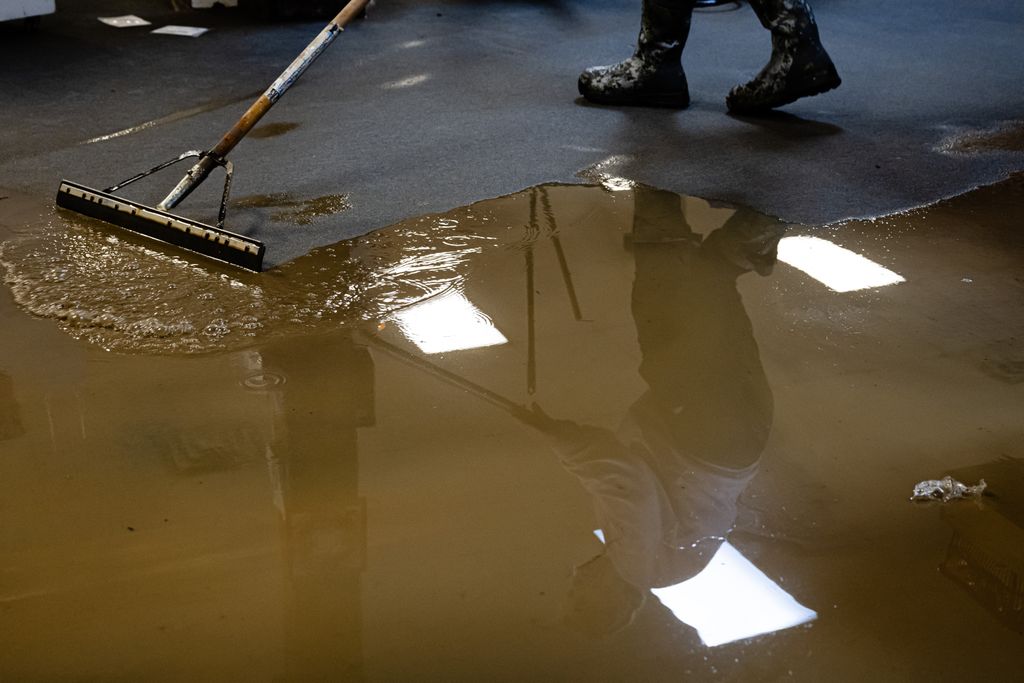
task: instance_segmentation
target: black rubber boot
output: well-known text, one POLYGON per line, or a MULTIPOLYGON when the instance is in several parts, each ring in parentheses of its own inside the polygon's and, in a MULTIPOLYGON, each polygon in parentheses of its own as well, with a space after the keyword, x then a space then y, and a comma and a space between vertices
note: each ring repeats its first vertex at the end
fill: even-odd
POLYGON ((817 27, 811 10, 804 0, 750 0, 750 4, 764 27, 772 32, 772 54, 769 62, 754 79, 743 85, 733 88, 726 100, 728 111, 739 114, 758 114, 791 103, 800 98, 820 94, 838 87, 841 81, 832 61, 821 44, 817 27))
POLYGON ((687 81, 681 65, 681 56, 689 31, 693 4, 691 0, 644 0, 637 48, 633 56, 617 64, 587 68, 581 75, 578 82, 579 92, 589 101, 601 104, 685 108, 689 103, 687 81))

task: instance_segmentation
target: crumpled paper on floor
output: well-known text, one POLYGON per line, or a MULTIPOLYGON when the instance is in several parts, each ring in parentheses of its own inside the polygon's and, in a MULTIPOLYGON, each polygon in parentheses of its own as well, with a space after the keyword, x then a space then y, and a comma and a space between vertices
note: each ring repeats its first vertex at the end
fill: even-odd
POLYGON ((956 480, 949 476, 947 476, 940 480, 926 480, 915 485, 911 501, 939 500, 946 502, 952 500, 977 497, 981 495, 988 485, 982 478, 977 485, 970 486, 956 480))
POLYGON ((169 35, 187 37, 197 37, 205 33, 210 29, 201 27, 173 25, 167 25, 151 31, 150 33, 154 34, 169 35))
POLYGON ((124 16, 106 17, 98 17, 98 20, 103 23, 116 28, 126 28, 150 25, 150 22, 135 15, 122 15, 124 16))

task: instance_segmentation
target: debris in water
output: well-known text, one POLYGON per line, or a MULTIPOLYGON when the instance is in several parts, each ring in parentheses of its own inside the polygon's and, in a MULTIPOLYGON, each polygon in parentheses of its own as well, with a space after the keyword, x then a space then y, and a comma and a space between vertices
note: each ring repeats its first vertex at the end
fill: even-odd
POLYGON ((915 485, 911 501, 938 500, 945 502, 952 500, 968 498, 981 496, 987 485, 982 478, 977 485, 969 486, 958 481, 949 476, 947 476, 940 480, 926 480, 915 485))

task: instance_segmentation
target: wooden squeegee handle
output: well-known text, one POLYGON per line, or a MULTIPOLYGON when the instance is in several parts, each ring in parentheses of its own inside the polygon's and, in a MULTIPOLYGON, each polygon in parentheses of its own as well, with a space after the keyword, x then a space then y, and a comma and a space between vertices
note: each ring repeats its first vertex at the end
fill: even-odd
POLYGON ((191 168, 174 189, 159 203, 158 208, 165 210, 176 206, 195 189, 256 124, 288 89, 330 44, 351 20, 360 14, 370 0, 351 0, 345 6, 306 47, 299 55, 249 108, 235 124, 203 158, 191 168))

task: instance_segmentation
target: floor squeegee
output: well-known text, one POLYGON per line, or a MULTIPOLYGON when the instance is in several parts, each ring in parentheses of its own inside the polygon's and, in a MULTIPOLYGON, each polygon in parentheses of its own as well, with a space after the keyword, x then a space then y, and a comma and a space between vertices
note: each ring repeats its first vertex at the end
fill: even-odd
POLYGON ((351 0, 253 104, 210 151, 190 151, 101 191, 67 180, 61 180, 55 203, 61 207, 199 254, 257 272, 262 270, 265 246, 262 242, 224 229, 224 224, 233 171, 233 166, 226 156, 338 35, 351 20, 362 12, 370 0, 351 0), (179 204, 219 166, 225 169, 225 182, 217 225, 211 225, 170 213, 179 204), (123 187, 186 159, 199 159, 178 183, 155 208, 113 194, 123 187))

